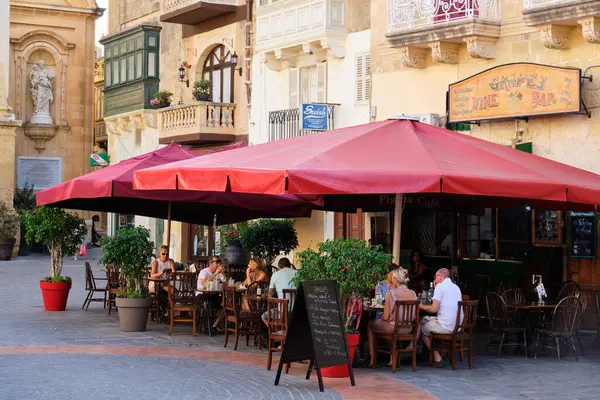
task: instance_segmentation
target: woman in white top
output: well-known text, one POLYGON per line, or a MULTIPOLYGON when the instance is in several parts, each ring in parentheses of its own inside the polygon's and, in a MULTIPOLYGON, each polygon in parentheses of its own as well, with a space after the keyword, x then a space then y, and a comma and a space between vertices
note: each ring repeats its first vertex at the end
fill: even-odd
MULTIPOLYGON (((167 246, 164 245, 159 248, 159 258, 153 261, 151 265, 151 278, 156 279, 167 279, 167 271, 176 272, 174 261, 169 258, 169 250, 167 246)), ((164 283, 160 286, 162 290, 169 292, 170 288, 169 284, 164 283)), ((149 289, 151 292, 155 292, 155 282, 150 281, 149 285, 149 289)))

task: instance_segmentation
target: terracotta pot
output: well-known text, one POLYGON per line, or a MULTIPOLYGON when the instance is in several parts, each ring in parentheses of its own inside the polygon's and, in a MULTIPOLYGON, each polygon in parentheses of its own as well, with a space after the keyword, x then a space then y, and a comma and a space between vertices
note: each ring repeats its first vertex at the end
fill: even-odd
MULTIPOLYGON (((336 366, 321 368, 322 377, 339 378, 344 378, 349 377, 349 371, 347 365, 340 365, 336 366)), ((347 335, 347 340, 349 351, 350 361, 352 364, 356 348, 359 344, 360 340, 360 333, 352 333, 347 335)))
POLYGON ((45 311, 64 311, 66 308, 67 301, 72 282, 48 282, 40 281, 40 288, 42 291, 44 306, 45 311))
POLYGON ((152 299, 150 298, 134 299, 122 298, 116 297, 116 306, 118 309, 120 324, 120 330, 126 332, 138 332, 145 331, 147 325, 149 310, 152 304, 152 299))

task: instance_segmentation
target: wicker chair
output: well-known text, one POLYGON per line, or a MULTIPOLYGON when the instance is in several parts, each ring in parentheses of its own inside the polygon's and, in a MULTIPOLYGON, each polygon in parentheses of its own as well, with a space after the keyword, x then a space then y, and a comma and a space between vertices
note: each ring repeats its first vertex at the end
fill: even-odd
POLYGON ((447 334, 431 333, 431 350, 429 356, 429 360, 430 366, 433 366, 433 352, 437 350, 441 353, 449 353, 450 362, 454 371, 456 368, 456 352, 459 351, 462 359, 464 351, 468 351, 468 361, 469 369, 472 369, 472 348, 473 330, 476 323, 478 300, 471 301, 462 301, 458 303, 458 308, 454 332, 447 334), (464 316, 461 323, 461 311, 464 316), (465 341, 468 344, 465 346, 465 341))
POLYGON ((538 329, 537 332, 534 359, 537 358, 538 350, 540 346, 539 342, 540 336, 547 337, 548 341, 543 347, 550 348, 556 348, 558 361, 560 362, 560 344, 561 340, 570 344, 575 354, 576 362, 578 360, 573 340, 574 331, 578 313, 581 308, 581 302, 574 296, 570 296, 561 300, 555 308, 553 314, 552 321, 552 325, 550 329, 538 329), (551 344, 553 338, 556 345, 551 344))
POLYGON ((499 359, 503 346, 518 346, 523 345, 525 349, 525 356, 527 359, 527 350, 526 329, 523 327, 517 327, 513 325, 514 321, 513 316, 508 313, 504 299, 495 292, 488 292, 485 297, 486 299, 486 306, 491 330, 486 352, 492 343, 498 343, 495 339, 499 336, 500 338, 497 358, 499 359), (519 343, 518 336, 523 336, 523 341, 519 343), (516 336, 516 340, 511 342, 510 339, 516 336))
POLYGON ((392 333, 385 333, 375 332, 375 340, 380 339, 386 341, 386 346, 377 346, 375 349, 376 353, 382 353, 391 355, 392 372, 396 372, 397 363, 400 360, 399 353, 412 353, 412 370, 416 373, 416 355, 418 336, 417 336, 420 318, 419 317, 419 300, 397 300, 395 303, 394 316, 402 315, 402 318, 395 318, 395 327, 392 333), (402 348, 398 347, 398 342, 408 342, 412 345, 411 349, 402 348), (401 333, 407 331, 409 333, 401 333))
POLYGON ((97 287, 96 281, 106 281, 108 278, 95 278, 91 267, 89 263, 85 261, 85 273, 86 289, 88 293, 84 302, 82 306, 82 309, 88 310, 89 304, 92 302, 98 302, 102 301, 105 309, 106 308, 107 294, 107 288, 105 284, 104 287, 97 287), (95 298, 93 297, 95 293, 103 293, 103 298, 95 298))

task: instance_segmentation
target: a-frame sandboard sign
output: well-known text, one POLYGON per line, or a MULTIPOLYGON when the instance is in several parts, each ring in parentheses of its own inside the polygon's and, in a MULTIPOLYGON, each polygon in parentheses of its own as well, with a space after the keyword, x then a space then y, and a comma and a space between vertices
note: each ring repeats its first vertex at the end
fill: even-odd
POLYGON ((320 392, 325 391, 320 368, 339 365, 348 365, 351 385, 355 387, 355 382, 347 344, 346 333, 344 328, 342 314, 340 309, 339 292, 337 282, 332 280, 317 280, 313 281, 301 281, 299 285, 297 295, 275 381, 275 385, 278 385, 281 375, 283 365, 292 362, 308 360, 309 366, 305 379, 309 379, 313 366, 317 372, 320 392))

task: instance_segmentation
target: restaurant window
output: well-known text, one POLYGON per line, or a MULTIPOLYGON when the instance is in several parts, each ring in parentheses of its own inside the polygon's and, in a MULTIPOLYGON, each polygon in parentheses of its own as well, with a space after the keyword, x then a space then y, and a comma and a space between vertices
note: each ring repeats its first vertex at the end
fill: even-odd
POLYGON ((203 79, 210 80, 212 84, 211 91, 212 101, 219 103, 233 103, 233 89, 234 67, 231 61, 231 52, 222 45, 218 45, 211 51, 206 60, 203 69, 203 79))
POLYGON ((496 226, 496 209, 486 208, 482 216, 474 215, 462 215, 460 223, 461 257, 466 258, 473 258, 494 259, 496 256, 496 242, 495 238, 496 226))
POLYGON ((156 77, 156 54, 153 52, 149 52, 148 55, 148 67, 147 69, 149 78, 150 77, 156 77))
POLYGON ((402 225, 401 248, 408 251, 419 251, 426 256, 436 256, 451 257, 454 249, 453 228, 453 214, 444 212, 424 212, 412 213, 404 212, 403 215, 402 225))
POLYGON ((190 242, 191 256, 192 260, 199 258, 207 257, 220 254, 220 245, 215 246, 215 240, 220 243, 220 235, 217 231, 216 238, 214 229, 211 226, 191 224, 191 244, 190 242))
POLYGON ((522 261, 529 247, 531 227, 530 222, 531 217, 528 211, 522 206, 517 208, 504 208, 498 209, 498 259, 507 260, 517 260, 522 261))

